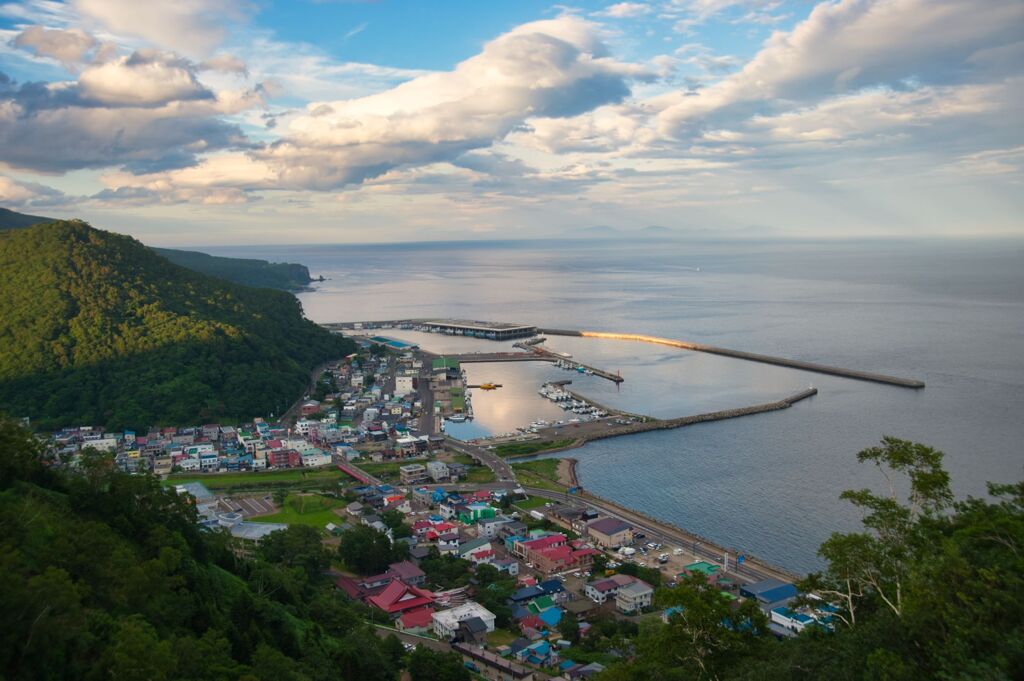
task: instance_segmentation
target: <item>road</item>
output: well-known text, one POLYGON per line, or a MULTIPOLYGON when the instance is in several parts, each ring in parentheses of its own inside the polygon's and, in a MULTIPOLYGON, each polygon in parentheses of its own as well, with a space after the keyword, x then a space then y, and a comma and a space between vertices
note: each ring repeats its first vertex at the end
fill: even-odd
POLYGON ((307 400, 306 396, 311 394, 315 391, 317 383, 320 377, 330 365, 335 363, 339 360, 333 360, 317 366, 311 373, 310 383, 303 393, 303 395, 294 403, 279 417, 278 422, 287 426, 292 427, 299 416, 302 404, 307 400))
POLYGON ((498 483, 505 483, 505 486, 514 484, 516 480, 513 469, 504 459, 485 448, 462 442, 447 436, 446 441, 447 446, 456 451, 470 456, 487 466, 494 472, 498 483))

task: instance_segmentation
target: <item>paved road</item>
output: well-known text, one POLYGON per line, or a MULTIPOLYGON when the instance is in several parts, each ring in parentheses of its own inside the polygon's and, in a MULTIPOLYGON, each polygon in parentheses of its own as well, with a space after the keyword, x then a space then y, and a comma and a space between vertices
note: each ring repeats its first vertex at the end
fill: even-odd
POLYGON ((404 633, 384 626, 374 624, 373 626, 377 635, 382 638, 386 638, 390 635, 395 635, 401 642, 416 645, 423 645, 442 652, 450 652, 452 649, 448 643, 441 641, 404 633))
MULTIPOLYGON (((592 498, 586 498, 535 488, 525 488, 531 496, 537 496, 578 506, 587 506, 600 511, 606 515, 620 519, 642 530, 646 536, 644 543, 651 541, 679 546, 705 560, 721 564, 723 559, 723 553, 709 547, 698 540, 695 542, 687 533, 662 524, 657 524, 635 513, 625 512, 618 508, 592 498)), ((738 576, 750 583, 774 577, 788 582, 791 576, 764 566, 746 563, 738 567, 735 563, 735 554, 730 553, 729 572, 738 576)))
POLYGON ((310 382, 302 396, 285 411, 279 418, 279 423, 287 425, 289 427, 293 426, 300 413, 301 405, 307 400, 306 396, 314 392, 318 381, 320 377, 326 370, 326 368, 339 360, 332 360, 315 367, 311 374, 310 382))
POLYGON ((515 483, 516 479, 512 468, 504 459, 485 448, 462 442, 447 436, 446 444, 455 451, 467 454, 490 468, 495 474, 498 483, 515 483))

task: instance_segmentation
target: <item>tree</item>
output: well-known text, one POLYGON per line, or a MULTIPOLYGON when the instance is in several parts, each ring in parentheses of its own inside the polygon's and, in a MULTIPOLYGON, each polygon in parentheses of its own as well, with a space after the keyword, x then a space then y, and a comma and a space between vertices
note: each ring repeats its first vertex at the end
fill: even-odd
POLYGON ((562 638, 574 644, 579 642, 580 631, 579 624, 575 616, 568 614, 564 614, 558 625, 559 632, 562 638))
POLYGON ((424 645, 419 645, 412 653, 409 659, 408 668, 412 681, 469 681, 470 675, 463 663, 460 655, 453 652, 438 652, 424 645))
MULTIPOLYGON (((387 536, 369 527, 360 525, 353 528, 342 534, 337 553, 347 566, 359 573, 364 575, 380 573, 387 569, 388 564, 404 558, 402 547, 393 547, 387 536)), ((406 555, 408 546, 403 544, 406 555)))
POLYGON ((862 522, 866 531, 854 533, 835 533, 819 548, 819 554, 830 563, 825 573, 812 575, 804 587, 817 589, 823 595, 839 599, 845 607, 839 618, 850 627, 856 625, 856 608, 865 597, 876 598, 898 617, 903 614, 904 582, 924 539, 921 533, 923 519, 935 517, 949 507, 952 501, 948 475, 941 465, 943 454, 927 446, 891 437, 884 437, 880 446, 866 449, 857 454, 858 461, 874 463, 887 482, 887 495, 878 495, 867 489, 844 491, 840 498, 850 501, 864 513, 862 522), (907 501, 901 501, 899 488, 908 488, 907 501))

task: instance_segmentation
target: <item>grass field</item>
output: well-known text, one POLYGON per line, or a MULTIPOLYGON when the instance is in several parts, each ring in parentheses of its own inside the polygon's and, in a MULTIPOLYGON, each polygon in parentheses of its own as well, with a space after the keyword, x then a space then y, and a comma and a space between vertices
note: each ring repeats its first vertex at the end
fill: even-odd
POLYGON ((485 466, 475 466, 470 468, 465 481, 469 483, 481 483, 479 484, 494 482, 496 479, 494 472, 485 466))
POLYGON ((307 525, 322 530, 328 522, 338 524, 343 521, 332 509, 342 506, 344 502, 328 497, 311 494, 289 494, 281 511, 273 514, 253 519, 259 522, 270 522, 307 525))
MULTIPOLYGON (((363 463, 356 461, 355 465, 365 472, 382 480, 398 480, 400 476, 399 469, 402 465, 406 465, 405 463, 393 462, 367 463, 363 463)), ((421 463, 418 461, 411 461, 408 463, 421 463)))
POLYGON ((252 488, 264 486, 298 486, 327 484, 344 481, 348 477, 335 468, 308 470, 297 469, 293 470, 229 473, 196 474, 173 474, 167 479, 168 484, 181 484, 191 482, 199 482, 212 490, 229 490, 233 488, 252 488))
POLYGON ((560 459, 544 459, 511 464, 519 482, 525 486, 557 491, 564 491, 565 487, 557 482, 557 471, 560 459))
POLYGON ((563 440, 545 441, 536 441, 516 443, 509 443, 497 445, 494 450, 497 455, 505 457, 510 456, 524 456, 552 449, 567 447, 575 441, 571 439, 561 439, 563 440))
POLYGON ((526 499, 515 501, 514 505, 526 511, 544 506, 550 500, 540 497, 527 497, 526 499))

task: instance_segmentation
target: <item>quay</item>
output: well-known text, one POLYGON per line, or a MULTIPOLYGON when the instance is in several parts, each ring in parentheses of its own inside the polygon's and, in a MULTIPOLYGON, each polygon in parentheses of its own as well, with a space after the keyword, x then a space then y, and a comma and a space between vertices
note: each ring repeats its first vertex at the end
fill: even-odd
POLYGON ((790 359, 696 343, 647 335, 622 333, 585 331, 557 329, 537 329, 540 334, 636 341, 664 345, 677 348, 786 367, 858 380, 873 382, 915 389, 920 389, 926 386, 922 381, 830 366, 823 364, 790 359))
POLYGON ((618 383, 625 381, 621 376, 602 369, 584 364, 574 360, 568 360, 556 354, 538 349, 531 352, 460 353, 445 353, 444 357, 456 360, 461 364, 472 363, 539 361, 553 363, 560 361, 570 361, 575 365, 580 366, 589 371, 594 375, 618 383))

